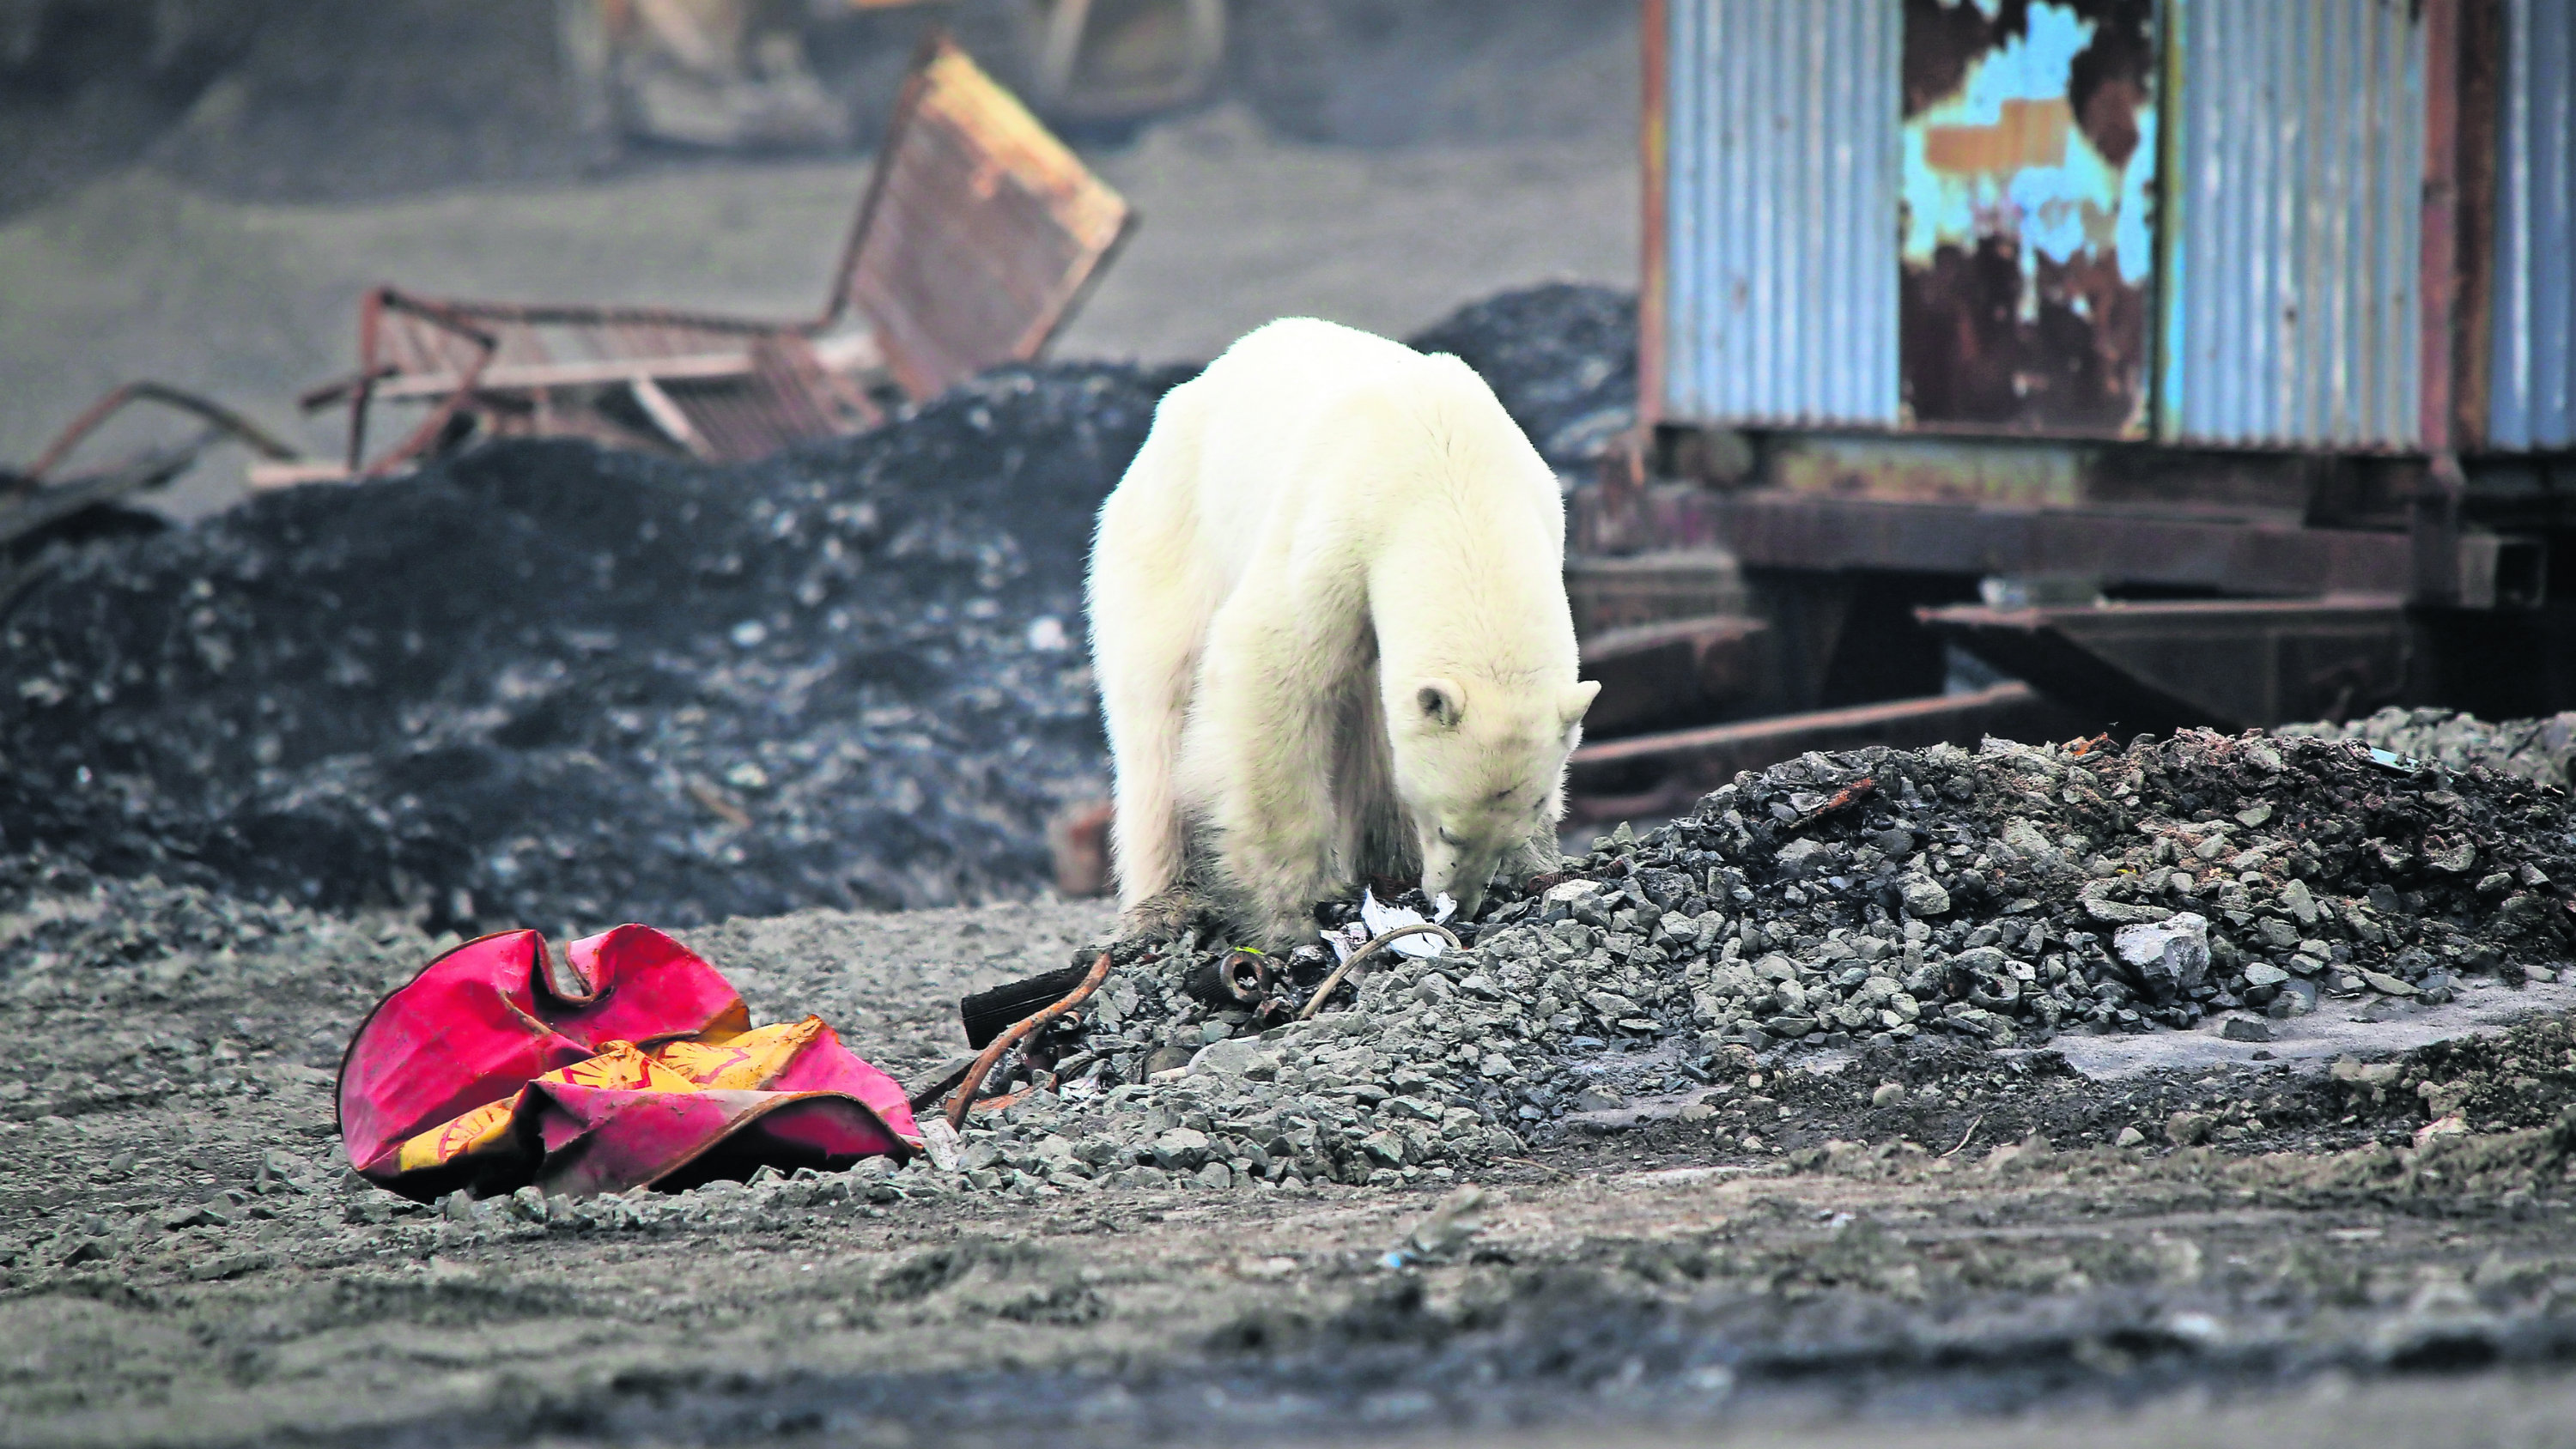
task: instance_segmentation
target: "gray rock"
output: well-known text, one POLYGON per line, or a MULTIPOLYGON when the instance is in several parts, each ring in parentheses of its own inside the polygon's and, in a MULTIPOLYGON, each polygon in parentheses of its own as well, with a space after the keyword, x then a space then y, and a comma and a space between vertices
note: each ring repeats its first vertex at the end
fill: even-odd
POLYGON ((2317 983, 2302 978, 2292 978, 2280 983, 2278 993, 2266 1009, 2266 1015, 2274 1020, 2285 1019, 2314 1012, 2320 995, 2317 983))
POLYGON ((1586 1086, 1574 1096, 1572 1104, 1575 1110, 1586 1112, 1611 1110, 1624 1106, 1625 1099, 1614 1089, 1605 1085, 1596 1084, 1586 1086))
POLYGON ((2131 923, 2115 933, 2114 948, 2119 960, 2130 969, 2134 980, 2156 1001, 2169 1001, 2201 984, 2211 963, 2206 920, 2196 913, 2182 912, 2156 923, 2131 923))
POLYGON ((1191 1128, 1180 1127, 1169 1130, 1154 1138, 1151 1149, 1156 1164, 1167 1171, 1193 1171, 1205 1161, 1210 1140, 1206 1134, 1191 1128))
POLYGON ((1923 919, 1948 914, 1953 904, 1946 888, 1928 876, 1914 875, 1905 879, 1899 886, 1902 901, 1909 914, 1923 919))
POLYGON ((1274 1078, 1282 1062, 1282 1054, 1276 1047, 1254 1038, 1230 1038, 1204 1045, 1186 1064, 1191 1073, 1264 1080, 1274 1078))

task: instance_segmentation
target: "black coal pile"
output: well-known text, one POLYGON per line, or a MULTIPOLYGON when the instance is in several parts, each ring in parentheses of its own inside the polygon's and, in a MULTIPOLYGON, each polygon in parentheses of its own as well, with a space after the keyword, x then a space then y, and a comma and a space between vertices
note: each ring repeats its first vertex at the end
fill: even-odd
POLYGON ((1101 742, 1081 646, 1080 581, 1091 516, 1143 438, 1156 400, 1183 372, 1069 365, 996 373, 870 435, 736 469, 707 469, 562 443, 501 443, 393 483, 286 491, 186 531, 69 549, 9 612, 0 639, 0 848, 323 906, 402 903, 438 926, 520 921, 550 927, 639 918, 675 925, 824 904, 906 907, 1030 892, 1046 875, 1043 820, 1063 799, 1100 790, 1101 742))
POLYGON ((1503 293, 1467 306, 1407 340, 1417 350, 1455 354, 1481 374, 1549 462, 1562 472, 1583 472, 1596 463, 1635 422, 1637 331, 1636 294, 1594 285, 1552 283, 1503 293))
POLYGON ((2349 723, 2290 726, 2285 732, 2356 741, 2400 755, 2461 768, 2474 765, 2564 788, 2576 786, 2576 711, 2541 718, 2488 722, 2470 714, 2435 708, 2389 708, 2349 723))

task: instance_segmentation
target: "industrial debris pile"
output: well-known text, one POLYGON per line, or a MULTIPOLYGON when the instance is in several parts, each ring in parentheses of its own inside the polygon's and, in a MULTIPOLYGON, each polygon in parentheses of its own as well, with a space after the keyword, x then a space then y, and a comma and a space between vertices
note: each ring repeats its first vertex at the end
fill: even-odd
MULTIPOLYGON (((1313 1020, 1285 1022, 1208 989, 1231 952, 1193 938, 1127 954, 1050 1080, 969 1132, 969 1180, 1027 1190, 1105 1175, 1140 1181, 1180 1172, 1205 1185, 1445 1177, 1635 1099, 1690 1092, 1721 1147, 1771 1147, 1744 1127, 1775 1047, 1886 1047, 1933 1032, 1970 1049, 2042 1044, 2056 1033, 2186 1029, 2222 1016, 2227 1037, 2256 1041, 2334 997, 2376 1022, 2450 999, 2470 977, 2550 981, 2576 957, 2576 823, 2563 792, 2486 769, 2403 759, 2354 742, 2188 731, 2165 740, 1813 753, 1711 793, 1691 816, 1634 838, 1625 828, 1527 892, 1504 892, 1472 927, 1470 949, 1441 957, 1390 955, 1313 1020)), ((1280 977, 1289 1008, 1323 963, 1293 960, 1280 977)))
MULTIPOLYGON (((0 615, 0 869, 23 877, 36 852, 112 875, 144 875, 326 909, 397 904, 434 930, 527 925, 580 932, 630 919, 677 927, 811 906, 902 908, 1030 895, 1050 877, 1046 821, 1069 802, 1105 794, 1105 758, 1086 661, 1080 585, 1093 514, 1143 439, 1156 401, 1190 369, 1055 364, 999 369, 862 436, 722 469, 560 443, 502 442, 382 483, 290 489, 185 530, 57 547, 0 615)), ((1606 289, 1549 285, 1476 303, 1419 338, 1486 368, 1532 435, 1571 449, 1621 416, 1634 300, 1606 289)))
POLYGON ((73 552, 7 616, 0 818, 10 851, 41 848, 115 874, 156 874, 326 908, 400 903, 434 925, 656 922, 681 925, 818 904, 895 908, 1027 893, 1046 873, 1043 822, 1065 797, 1098 792, 1101 745, 1081 650, 1080 579, 1089 516, 1139 444, 1172 372, 1069 364, 994 373, 883 430, 738 468, 709 469, 565 443, 498 444, 396 481, 272 494, 194 528, 73 552))

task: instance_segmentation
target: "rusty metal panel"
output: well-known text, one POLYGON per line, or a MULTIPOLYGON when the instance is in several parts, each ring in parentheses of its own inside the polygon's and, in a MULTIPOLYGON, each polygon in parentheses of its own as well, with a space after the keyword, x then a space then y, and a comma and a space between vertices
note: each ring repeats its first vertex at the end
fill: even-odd
POLYGON ((2169 440, 2230 445, 2405 450, 2421 443, 2419 274, 2424 157, 2424 40, 2420 6, 2411 0, 2172 0, 2167 12, 2167 156, 2164 330, 2157 401, 2158 433, 2169 440))
POLYGON ((954 46, 942 43, 912 77, 845 258, 836 308, 853 308, 868 321, 896 381, 915 399, 926 399, 996 363, 1033 358, 1069 316, 1132 220, 1129 206, 1015 100, 954 46))
POLYGON ((2576 448, 2576 273, 2576 69, 2576 7, 2563 0, 2507 0, 2499 143, 2488 445, 2504 452, 2576 448))
POLYGON ((1665 17, 1662 229, 1662 396, 1650 411, 1677 422, 1758 426, 1893 426, 1897 421, 1896 235, 1900 13, 1895 0, 1669 0, 1665 17))
POLYGON ((2158 134, 2155 0, 2085 0, 2017 5, 1904 0, 1901 336, 1907 420, 1920 425, 2108 437, 2141 436, 2147 424, 2158 134))
POLYGON ((1639 529, 1675 548, 1723 546, 1736 552, 1745 568, 1880 569, 1983 575, 2075 574, 2120 584, 2189 586, 2243 594, 2312 595, 2333 592, 2405 592, 2413 578, 2413 545, 2408 534, 2201 518, 2162 512, 1897 502, 1800 496, 1769 488, 1726 494, 1697 488, 1650 490, 1641 502, 1639 529))

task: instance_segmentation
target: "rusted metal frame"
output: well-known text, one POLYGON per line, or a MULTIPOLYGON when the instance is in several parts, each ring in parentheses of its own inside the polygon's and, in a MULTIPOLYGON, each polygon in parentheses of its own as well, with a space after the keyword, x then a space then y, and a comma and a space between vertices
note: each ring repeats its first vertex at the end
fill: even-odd
POLYGON ((1586 721, 1602 733, 1642 723, 1672 723, 1674 716, 1697 710, 1703 720, 1720 704, 1751 692, 1755 670, 1754 642, 1769 630, 1763 621, 1738 615, 1714 615, 1634 625, 1595 633, 1581 640, 1583 674, 1602 685, 1586 721))
POLYGON ((1111 952, 1102 951, 1082 981, 1062 999, 1013 1025, 988 1044, 971 1065, 948 1103, 945 1114, 951 1127, 961 1126, 977 1092, 990 1069, 1010 1047, 1089 998, 1105 980, 1112 962, 1111 952))
POLYGON ((482 322, 601 327, 634 327, 711 331, 746 336, 799 330, 794 324, 682 309, 623 304, 515 303, 421 297, 386 285, 376 290, 385 307, 454 327, 461 323, 482 322))
POLYGON ((80 474, 36 491, 0 511, 0 547, 69 516, 124 495, 163 484, 187 470, 198 459, 210 437, 184 447, 151 451, 96 471, 80 474))
POLYGON ((650 376, 637 375, 627 380, 627 387, 638 406, 674 443, 701 460, 711 459, 714 451, 706 438, 668 393, 650 376))
MULTIPOLYGON (((480 384, 485 391, 541 391, 558 387, 613 386, 646 377, 658 383, 726 380, 753 375, 756 369, 750 351, 734 353, 684 353, 647 357, 535 363, 496 363, 486 370, 480 384)), ((460 386, 460 373, 420 374, 388 373, 375 389, 377 398, 389 401, 445 396, 460 386)))
POLYGON ((1706 792, 1729 782, 1739 771, 1762 768, 1813 751, 1849 750, 1868 746, 1917 747, 2002 733, 2025 738, 2073 731, 2073 716, 2018 681, 1971 693, 1909 699, 1655 734, 1582 746, 1569 763, 1576 787, 1567 800, 1568 819, 1591 822, 1673 815, 1687 810, 1706 792), (1601 780, 1658 768, 1664 777, 1649 789, 1624 794, 1601 793, 1601 780))
POLYGON ((1640 142, 1641 194, 1640 281, 1638 299, 1638 392, 1636 412, 1641 443, 1663 421, 1668 317, 1669 96, 1670 6, 1675 0, 1644 0, 1641 18, 1641 109, 1640 142))
POLYGON ((388 286, 370 289, 361 300, 359 366, 349 393, 349 416, 344 464, 349 473, 356 474, 363 464, 367 421, 372 403, 373 388, 387 369, 380 356, 386 298, 393 290, 388 286))
POLYGON ((1745 565, 1816 569, 1890 569, 1973 574, 2074 573, 2118 583, 2189 585, 2253 594, 2289 595, 2403 591, 2411 578, 2413 552, 2406 534, 2212 522, 2102 511, 1834 500, 1753 492, 1728 496, 1665 488, 1648 494, 1646 525, 1675 547, 1714 544, 1732 549, 1745 565))
POLYGON ((82 442, 118 412, 137 402, 155 402, 189 413, 273 460, 291 461, 301 456, 298 451, 234 410, 201 395, 154 381, 144 380, 122 384, 101 397, 58 434, 22 474, 19 492, 32 492, 82 442))
MULTIPOLYGON (((470 404, 483 374, 500 351, 500 339, 450 311, 415 299, 401 298, 390 287, 379 290, 388 304, 429 320, 478 347, 479 357, 465 369, 455 390, 445 397, 414 430, 386 453, 363 467, 354 457, 350 465, 352 473, 361 478, 378 478, 418 456, 436 442, 452 420, 470 404)), ((374 389, 371 382, 364 387, 355 406, 362 409, 374 389)), ((370 354, 365 371, 372 374, 374 359, 370 354)), ((353 443, 360 436, 353 425, 353 443)))

